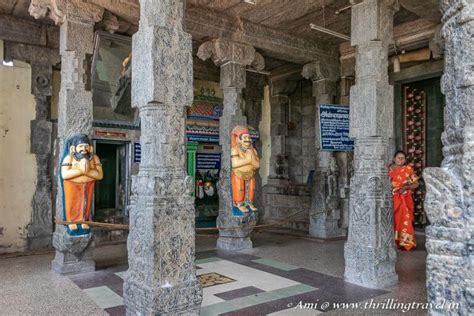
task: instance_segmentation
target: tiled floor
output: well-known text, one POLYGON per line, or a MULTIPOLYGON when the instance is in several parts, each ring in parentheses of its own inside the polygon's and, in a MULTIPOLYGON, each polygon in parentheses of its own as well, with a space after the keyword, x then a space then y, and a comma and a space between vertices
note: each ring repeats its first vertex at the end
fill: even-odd
MULTIPOLYGON (((328 315, 427 315, 426 310, 413 310, 404 314, 399 310, 369 310, 348 308, 344 309, 324 306, 323 303, 380 302, 395 300, 399 302, 426 302, 426 254, 423 235, 418 237, 418 249, 408 252, 397 252, 396 270, 399 276, 399 284, 384 291, 371 290, 344 282, 344 240, 322 243, 296 237, 266 233, 259 233, 252 236, 254 248, 232 253, 215 251, 215 238, 196 238, 196 266, 198 275, 206 275, 208 284, 203 290, 202 315, 297 315, 315 315, 323 312, 328 315), (296 308, 302 303, 311 305, 306 309, 296 308)), ((0 315, 123 315, 125 311, 123 304, 123 280, 127 259, 126 244, 103 246, 95 249, 94 256, 98 268, 96 272, 70 276, 60 276, 50 271, 53 253, 25 257, 0 259, 0 315)))
MULTIPOLYGON (((201 315, 277 315, 294 314, 294 309, 300 301, 305 302, 344 302, 348 303, 362 301, 388 293, 387 291, 368 289, 345 282, 339 278, 323 274, 282 262, 246 254, 212 250, 198 253, 196 263, 198 276, 206 276, 201 311, 201 315), (216 276, 219 282, 212 282, 216 276)), ((70 276, 68 277, 102 308, 111 315, 124 315, 125 311, 122 298, 123 274, 127 267, 121 266, 88 273, 70 276)), ((311 311, 312 316, 317 313, 317 309, 311 311)), ((324 308, 325 313, 333 308, 324 308)))

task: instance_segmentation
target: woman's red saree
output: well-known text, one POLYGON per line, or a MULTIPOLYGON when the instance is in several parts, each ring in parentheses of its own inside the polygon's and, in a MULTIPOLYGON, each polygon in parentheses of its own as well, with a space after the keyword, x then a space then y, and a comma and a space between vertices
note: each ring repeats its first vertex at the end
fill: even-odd
POLYGON ((403 188, 403 186, 415 183, 419 180, 418 179, 412 168, 407 165, 400 167, 391 167, 389 171, 389 175, 391 178, 393 198, 394 216, 394 221, 395 241, 398 247, 402 247, 408 250, 416 247, 413 224, 414 205, 412 195, 412 191, 409 189, 403 188))

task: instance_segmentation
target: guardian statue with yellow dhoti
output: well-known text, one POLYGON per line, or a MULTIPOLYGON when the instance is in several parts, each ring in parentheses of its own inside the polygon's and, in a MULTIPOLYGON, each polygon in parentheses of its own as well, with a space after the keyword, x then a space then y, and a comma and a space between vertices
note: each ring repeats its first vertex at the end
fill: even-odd
POLYGON ((259 158, 257 153, 252 144, 252 140, 249 131, 246 127, 236 126, 231 133, 231 163, 232 167, 231 178, 232 192, 233 210, 233 214, 237 216, 242 216, 257 209, 254 204, 256 181, 255 176, 259 166, 259 158))
MULTIPOLYGON (((94 154, 92 145, 87 135, 83 134, 77 134, 66 141, 64 148, 64 152, 60 167, 60 177, 62 193, 63 217, 64 221, 70 222, 91 221, 91 205, 93 201, 93 193, 95 181, 103 179, 103 173, 101 164, 98 156, 94 154)), ((75 236, 89 234, 91 229, 88 224, 71 223, 66 226, 68 234, 75 236)))

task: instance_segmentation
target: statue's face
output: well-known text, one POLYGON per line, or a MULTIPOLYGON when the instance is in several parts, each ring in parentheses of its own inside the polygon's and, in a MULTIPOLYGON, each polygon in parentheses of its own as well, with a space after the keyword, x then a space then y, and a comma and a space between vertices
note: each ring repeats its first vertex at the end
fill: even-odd
POLYGON ((250 148, 252 145, 252 140, 249 134, 242 134, 240 137, 240 143, 242 147, 246 148, 250 148))
POLYGON ((90 153, 91 149, 91 146, 89 144, 85 143, 84 144, 80 144, 76 145, 75 150, 76 153, 85 154, 90 153))

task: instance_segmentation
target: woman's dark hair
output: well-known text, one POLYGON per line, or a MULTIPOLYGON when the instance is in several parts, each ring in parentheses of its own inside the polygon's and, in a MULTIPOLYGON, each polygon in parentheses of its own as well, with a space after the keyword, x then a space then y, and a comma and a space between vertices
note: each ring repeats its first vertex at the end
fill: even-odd
POLYGON ((395 158, 398 154, 402 154, 406 157, 407 156, 405 152, 402 150, 397 150, 394 155, 393 157, 395 160, 395 158))

